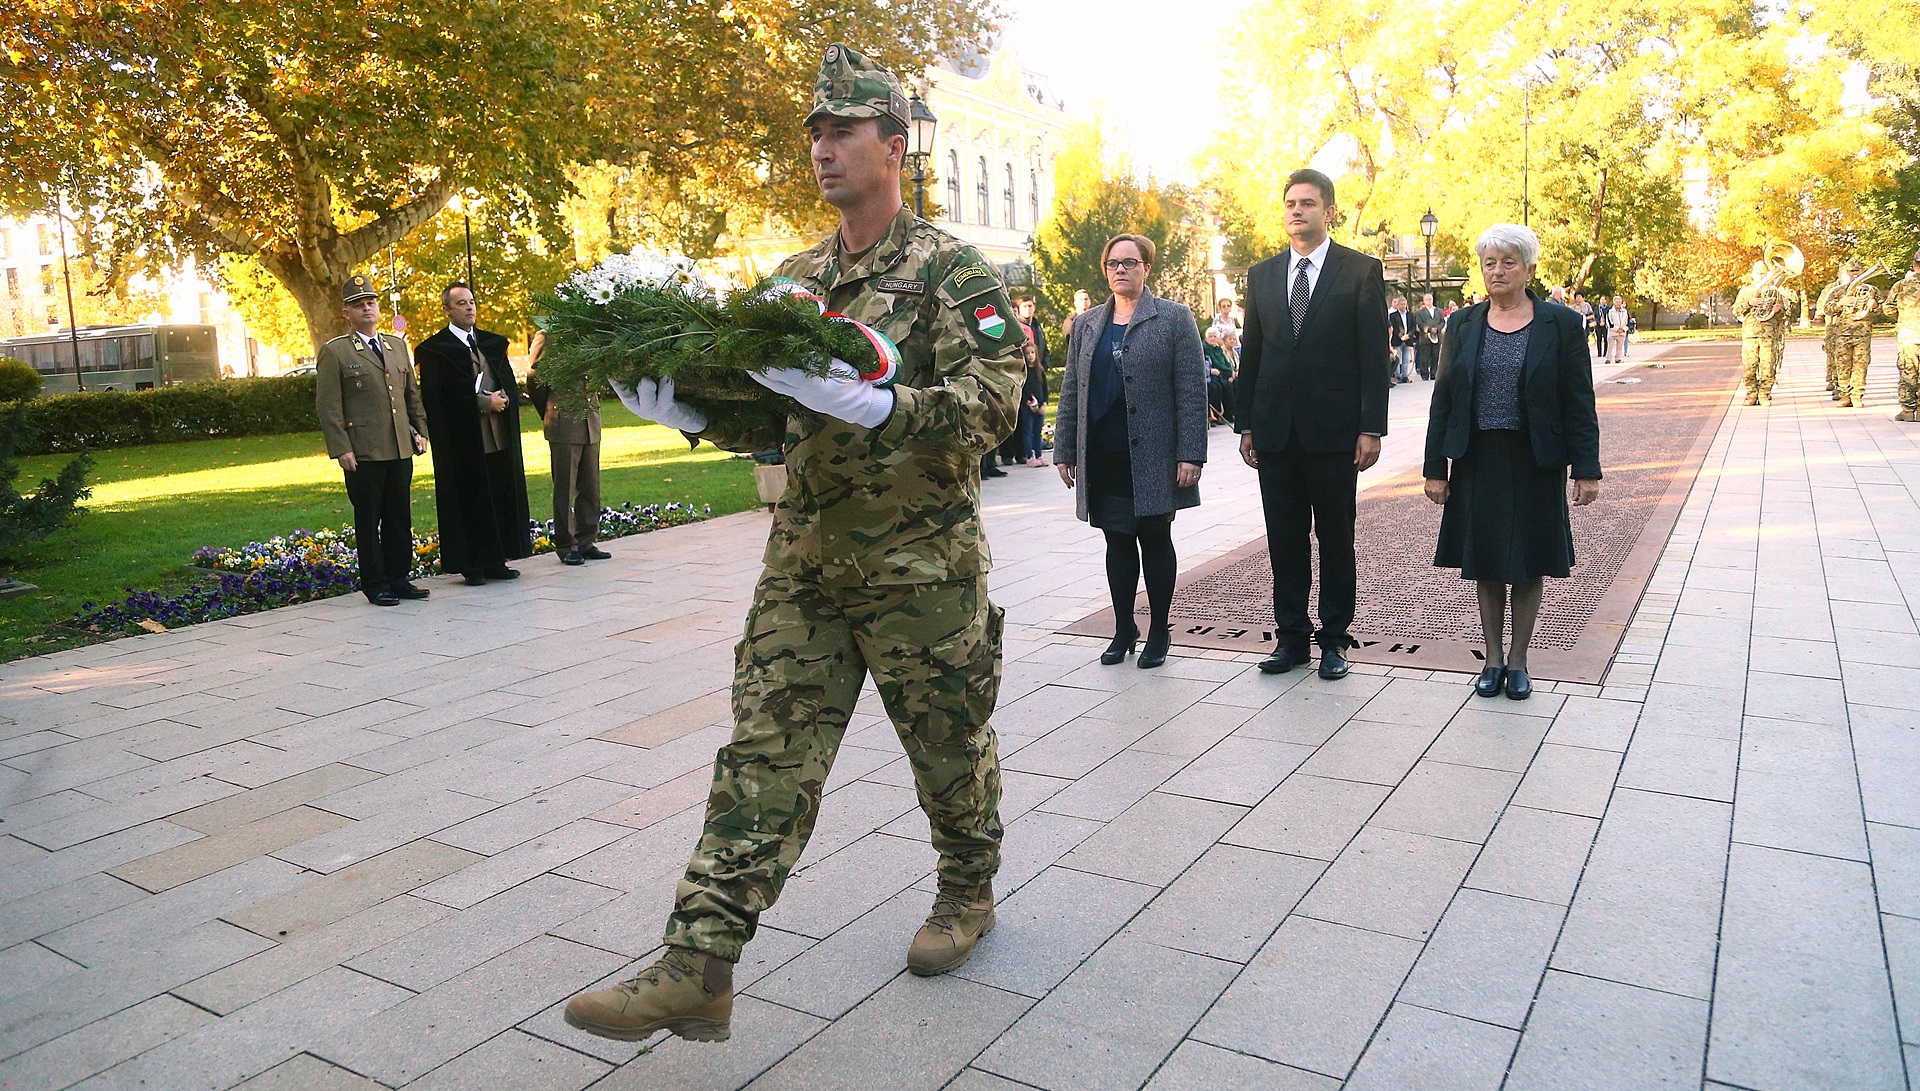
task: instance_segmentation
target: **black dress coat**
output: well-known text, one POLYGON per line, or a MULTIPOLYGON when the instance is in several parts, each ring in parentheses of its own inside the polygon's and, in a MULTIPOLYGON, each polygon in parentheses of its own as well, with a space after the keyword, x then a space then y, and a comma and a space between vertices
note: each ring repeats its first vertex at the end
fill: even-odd
MULTIPOLYGON (((1588 347, 1580 314, 1569 307, 1536 298, 1533 331, 1529 336, 1522 385, 1523 426, 1536 462, 1543 468, 1569 467, 1573 478, 1599 480, 1602 476, 1599 454, 1599 428, 1588 347)), ((1455 312, 1447 322, 1441 358, 1430 405, 1423 471, 1425 479, 1446 480, 1449 460, 1464 458, 1472 432, 1476 368, 1486 330, 1490 303, 1485 301, 1455 312)))
POLYGON ((491 386, 508 396, 503 449, 488 455, 484 448, 472 360, 465 343, 444 327, 415 348, 421 395, 430 429, 443 572, 479 572, 531 554, 528 505, 519 424, 521 397, 507 354, 507 339, 489 331, 476 331, 476 341, 485 360, 491 386))
POLYGON ((1296 436, 1303 451, 1321 454, 1353 451, 1361 433, 1387 434, 1390 372, 1385 284, 1380 261, 1334 242, 1330 247, 1298 335, 1294 333, 1288 311, 1287 252, 1259 262, 1249 272, 1241 364, 1234 386, 1239 431, 1253 433, 1255 451, 1282 451, 1296 436))

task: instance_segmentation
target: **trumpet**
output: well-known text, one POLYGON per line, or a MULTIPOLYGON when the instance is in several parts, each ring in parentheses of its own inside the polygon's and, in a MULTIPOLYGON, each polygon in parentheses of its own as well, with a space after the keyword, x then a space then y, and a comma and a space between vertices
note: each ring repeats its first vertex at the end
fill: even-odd
POLYGON ((1785 281, 1798 278, 1804 271, 1805 257, 1798 247, 1784 240, 1772 240, 1763 248, 1762 263, 1768 271, 1754 283, 1756 297, 1766 299, 1766 309, 1758 314, 1758 320, 1765 324, 1777 318, 1785 303, 1785 281))

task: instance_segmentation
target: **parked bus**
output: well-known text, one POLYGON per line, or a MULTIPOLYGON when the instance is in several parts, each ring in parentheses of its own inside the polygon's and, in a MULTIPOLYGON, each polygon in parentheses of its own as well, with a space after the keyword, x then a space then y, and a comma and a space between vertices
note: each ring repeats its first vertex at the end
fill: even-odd
MULTIPOLYGON (((78 330, 79 371, 87 390, 133 390, 220 378, 216 330, 211 325, 133 325, 83 327, 78 330)), ((34 367, 43 376, 43 395, 75 392, 74 336, 64 329, 39 335, 0 339, 0 357, 18 358, 34 367)))

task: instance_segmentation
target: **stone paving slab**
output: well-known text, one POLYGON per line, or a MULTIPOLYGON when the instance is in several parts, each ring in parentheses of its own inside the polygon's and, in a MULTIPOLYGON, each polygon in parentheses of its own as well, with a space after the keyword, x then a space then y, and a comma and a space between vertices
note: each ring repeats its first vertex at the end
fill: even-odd
MULTIPOLYGON (((1180 651, 1158 672, 1094 664, 1104 640, 1056 633, 1102 604, 1101 548, 1050 471, 1017 467, 986 486, 996 600, 1009 608, 1000 730, 1007 834, 997 926, 968 967, 934 981, 904 973, 904 948, 931 901, 933 855, 894 730, 869 689, 849 727, 809 851, 742 962, 730 1043, 607 1043, 563 1024, 564 999, 653 958, 729 720, 729 662, 767 525, 752 513, 619 542, 615 560, 576 570, 533 559, 515 586, 474 589, 439 580, 433 600, 382 612, 337 599, 0 666, 0 1085, 9 1087, 530 1088, 942 1087, 973 1091, 1013 1088, 1870 1088, 1906 1087, 1920 1037, 1920 430, 1888 421, 1890 375, 1876 370, 1865 412, 1827 408, 1815 346, 1794 341, 1774 407, 1730 410, 1602 683, 1545 683, 1528 703, 1471 698, 1467 676, 1360 664, 1345 681, 1259 674, 1250 654, 1180 651)), ((1218 430, 1200 508, 1182 513, 1175 537, 1185 569, 1224 555, 1263 533, 1256 487, 1218 430)), ((1396 387, 1380 480, 1418 464, 1426 385, 1396 387)))

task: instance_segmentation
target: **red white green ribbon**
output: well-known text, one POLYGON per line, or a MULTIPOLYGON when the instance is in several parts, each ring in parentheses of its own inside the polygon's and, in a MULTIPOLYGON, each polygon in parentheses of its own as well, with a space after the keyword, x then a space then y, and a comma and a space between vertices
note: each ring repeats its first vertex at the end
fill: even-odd
POLYGON ((866 325, 836 312, 824 312, 824 316, 830 321, 850 324, 864 336, 875 352, 876 362, 871 370, 862 372, 860 377, 878 387, 889 387, 897 381, 901 362, 901 355, 897 346, 889 337, 866 325))

